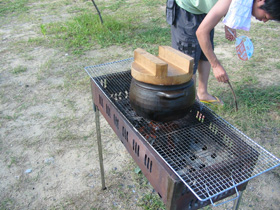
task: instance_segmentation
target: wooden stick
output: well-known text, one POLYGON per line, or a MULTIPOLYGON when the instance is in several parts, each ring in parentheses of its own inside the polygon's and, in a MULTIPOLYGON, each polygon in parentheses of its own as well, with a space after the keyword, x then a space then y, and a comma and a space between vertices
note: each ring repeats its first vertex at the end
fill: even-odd
POLYGON ((228 80, 227 82, 229 85, 231 89, 232 93, 234 97, 236 109, 236 113, 238 110, 238 106, 235 93, 232 87, 230 82, 228 80))

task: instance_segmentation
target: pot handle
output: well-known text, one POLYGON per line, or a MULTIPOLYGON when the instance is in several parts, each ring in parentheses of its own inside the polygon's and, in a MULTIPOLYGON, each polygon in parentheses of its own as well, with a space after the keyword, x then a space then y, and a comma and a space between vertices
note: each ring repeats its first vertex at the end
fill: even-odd
POLYGON ((174 94, 170 94, 162 92, 158 92, 156 95, 161 98, 174 99, 182 97, 185 95, 185 91, 183 92, 174 94))

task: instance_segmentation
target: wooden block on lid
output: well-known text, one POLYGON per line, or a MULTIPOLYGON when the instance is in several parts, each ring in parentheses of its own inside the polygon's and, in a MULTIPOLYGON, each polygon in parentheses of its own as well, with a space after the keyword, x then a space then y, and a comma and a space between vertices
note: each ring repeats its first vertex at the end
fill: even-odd
POLYGON ((184 72, 192 74, 193 72, 193 65, 194 63, 193 58, 185 54, 180 51, 173 48, 169 46, 159 46, 159 53, 158 57, 163 60, 172 65, 176 68, 181 70, 184 72))
POLYGON ((159 46, 159 53, 158 57, 151 54, 142 49, 139 48, 134 51, 134 61, 131 67, 131 73, 134 78, 139 81, 151 84, 160 85, 176 85, 188 82, 192 78, 193 72, 193 58, 184 54, 179 51, 172 48, 168 46, 159 46))
POLYGON ((167 75, 168 64, 164 61, 153 55, 140 48, 139 48, 134 51, 134 62, 135 62, 144 69, 150 72, 153 76, 160 77, 166 77, 167 75))

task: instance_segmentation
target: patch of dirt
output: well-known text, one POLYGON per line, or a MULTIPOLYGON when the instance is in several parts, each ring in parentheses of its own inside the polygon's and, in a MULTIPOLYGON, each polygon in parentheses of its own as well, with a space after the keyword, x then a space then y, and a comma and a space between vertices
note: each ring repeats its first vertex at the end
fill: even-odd
MULTIPOLYGON (((128 58, 133 56, 132 50, 125 49, 119 46, 114 46, 104 49, 93 49, 80 57, 56 49, 40 46, 35 48, 27 42, 30 38, 42 37, 40 30, 40 24, 65 20, 73 15, 68 9, 75 4, 84 7, 85 1, 74 1, 65 6, 56 1, 47 2, 43 1, 33 3, 34 8, 30 13, 30 20, 26 16, 23 22, 18 17, 1 17, 0 44, 0 95, 1 99, 0 110, 0 201, 1 209, 140 209, 144 209, 137 205, 143 195, 147 193, 153 193, 152 187, 144 188, 141 183, 148 184, 134 172, 136 165, 116 135, 102 116, 100 118, 105 174, 107 190, 101 190, 101 185, 95 127, 95 118, 92 106, 89 78, 84 70, 86 66, 128 58), (53 2, 57 4, 59 13, 50 13, 53 2), (19 67, 24 70, 16 72, 19 67)), ((278 173, 269 172, 250 182, 243 196, 243 202, 240 209, 279 209, 280 185, 278 173)), ((229 59, 232 55, 229 49, 218 47, 215 52, 229 59)), ((214 209, 229 209, 233 203, 230 203, 214 209)))
MULTIPOLYGON (((0 146, 1 150, 0 173, 1 209, 15 209, 62 208, 66 207, 109 209, 113 206, 112 202, 118 198, 112 199, 112 191, 116 194, 115 190, 101 191, 101 186, 95 128, 94 115, 90 90, 89 79, 83 68, 88 65, 118 59, 122 56, 127 56, 131 53, 124 50, 120 47, 111 47, 107 49, 94 50, 87 53, 84 57, 80 58, 70 55, 66 52, 61 52, 55 49, 43 47, 34 47, 22 44, 32 38, 41 37, 40 31, 40 22, 33 23, 25 22, 13 18, 6 24, 1 26, 0 32, 2 41, 0 45, 1 67, 0 74, 1 98, 0 113, 1 117, 0 124, 0 146), (15 68, 24 67, 24 71, 16 73, 15 68)), ((103 141, 106 182, 108 188, 113 189, 112 185, 116 185, 114 179, 118 179, 115 174, 125 168, 131 159, 123 146, 101 116, 101 129, 103 141)), ((47 15, 46 11, 42 10, 37 12, 43 13, 41 18, 44 23, 62 20, 66 16, 47 15)), ((116 209, 123 204, 119 201, 115 201, 116 209)), ((65 10, 61 10, 65 12, 67 17, 71 16, 65 10)))

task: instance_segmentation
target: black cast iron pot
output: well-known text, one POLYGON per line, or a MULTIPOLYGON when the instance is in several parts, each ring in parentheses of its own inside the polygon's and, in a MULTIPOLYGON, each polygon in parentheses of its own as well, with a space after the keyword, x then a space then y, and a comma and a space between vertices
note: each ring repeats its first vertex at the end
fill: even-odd
POLYGON ((151 120, 157 121, 166 122, 179 119, 185 116, 189 111, 191 106, 195 101, 195 88, 193 80, 190 80, 189 82, 178 85, 154 85, 141 82, 136 80, 132 78, 129 95, 130 102, 131 106, 138 115, 151 120))

